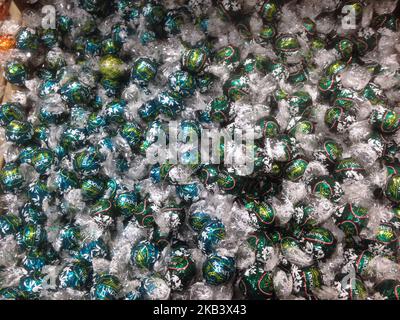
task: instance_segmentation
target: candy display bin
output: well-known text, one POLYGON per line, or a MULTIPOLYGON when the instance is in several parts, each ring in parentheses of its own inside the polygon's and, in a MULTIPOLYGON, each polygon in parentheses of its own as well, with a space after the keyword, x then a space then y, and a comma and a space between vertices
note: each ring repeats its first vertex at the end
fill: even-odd
MULTIPOLYGON (((246 300, 394 300, 400 297, 400 18, 400 0, 0 0, 0 300, 115 300, 236 301, 246 308, 246 300)), ((222 303, 207 309, 204 314, 241 314, 240 306, 232 302, 229 313, 222 303)), ((172 307, 158 304, 152 315, 173 315, 172 307)))

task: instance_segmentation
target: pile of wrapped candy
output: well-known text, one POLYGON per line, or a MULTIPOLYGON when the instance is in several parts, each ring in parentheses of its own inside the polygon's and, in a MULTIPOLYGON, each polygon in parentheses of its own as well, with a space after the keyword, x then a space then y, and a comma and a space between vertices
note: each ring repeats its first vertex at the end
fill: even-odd
MULTIPOLYGON (((399 235, 400 231, 400 35, 398 0, 371 1, 313 0, 169 0, 58 0, 40 1, 23 11, 22 26, 10 19, 0 24, 0 58, 6 81, 14 86, 10 100, 0 105, 1 147, 4 163, 0 172, 0 299, 333 299, 400 299, 399 235), (187 149, 187 134, 223 128, 229 131, 254 129, 254 171, 249 175, 233 164, 194 161, 187 149), (145 154, 158 144, 157 133, 167 127, 170 121, 177 121, 180 162, 151 163, 145 154), (54 16, 44 16, 41 9, 46 4, 54 7, 54 16)), ((219 147, 222 156, 225 142, 221 139, 219 147)))

